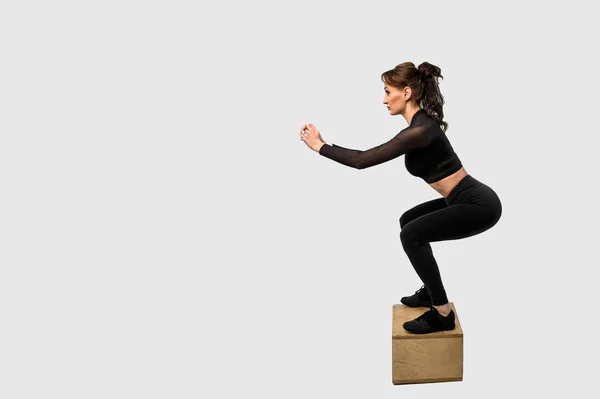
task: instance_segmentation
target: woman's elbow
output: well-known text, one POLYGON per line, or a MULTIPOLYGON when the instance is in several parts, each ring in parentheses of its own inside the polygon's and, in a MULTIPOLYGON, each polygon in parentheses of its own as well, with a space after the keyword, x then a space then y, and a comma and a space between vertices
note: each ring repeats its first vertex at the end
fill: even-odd
POLYGON ((361 161, 359 160, 354 163, 353 167, 359 170, 365 169, 373 165, 371 165, 363 161, 361 161))

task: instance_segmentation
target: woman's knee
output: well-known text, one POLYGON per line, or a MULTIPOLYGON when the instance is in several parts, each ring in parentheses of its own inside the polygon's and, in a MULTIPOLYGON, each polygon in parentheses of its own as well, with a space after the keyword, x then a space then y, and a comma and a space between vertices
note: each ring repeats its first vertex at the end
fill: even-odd
POLYGON ((417 248, 420 244, 417 239, 416 230, 411 228, 403 228, 400 233, 400 238, 402 245, 406 253, 413 249, 417 248))
POLYGON ((448 207, 443 197, 421 203, 417 205, 412 208, 405 211, 399 219, 399 223, 402 230, 408 223, 420 217, 438 210, 448 207))
POLYGON ((408 224, 408 219, 405 212, 399 219, 400 228, 403 229, 406 224, 407 222, 408 224))

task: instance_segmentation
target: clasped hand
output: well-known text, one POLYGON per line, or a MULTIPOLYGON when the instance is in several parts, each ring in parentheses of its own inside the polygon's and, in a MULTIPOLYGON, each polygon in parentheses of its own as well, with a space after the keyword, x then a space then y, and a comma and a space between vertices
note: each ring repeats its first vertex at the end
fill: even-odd
POLYGON ((322 145, 326 144, 322 138, 319 131, 310 123, 302 126, 300 133, 300 140, 305 142, 308 147, 317 152, 319 151, 322 145))

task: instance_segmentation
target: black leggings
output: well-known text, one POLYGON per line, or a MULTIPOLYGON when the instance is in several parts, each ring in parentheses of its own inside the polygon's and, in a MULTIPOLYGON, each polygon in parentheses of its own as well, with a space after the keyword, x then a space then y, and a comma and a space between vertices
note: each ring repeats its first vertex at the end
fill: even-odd
POLYGON ((404 250, 408 256, 415 270, 429 292, 433 305, 439 306, 448 303, 446 293, 441 280, 440 272, 429 243, 438 241, 462 239, 481 233, 489 229, 497 223, 502 213, 502 205, 498 196, 493 190, 470 175, 467 175, 459 182, 446 198, 442 197, 422 203, 407 211, 400 218, 400 237, 404 250))

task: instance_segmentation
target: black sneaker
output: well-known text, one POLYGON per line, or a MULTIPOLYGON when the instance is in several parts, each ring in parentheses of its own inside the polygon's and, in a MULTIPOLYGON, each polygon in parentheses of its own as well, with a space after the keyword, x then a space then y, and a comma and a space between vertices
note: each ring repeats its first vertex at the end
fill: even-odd
POLYGON ((404 329, 411 333, 420 334, 425 334, 440 331, 453 330, 455 327, 455 312, 451 309, 450 313, 445 317, 441 315, 435 307, 431 306, 431 308, 423 314, 412 321, 408 321, 403 324, 404 329))
POLYGON ((432 303, 431 304, 431 299, 428 292, 424 284, 420 289, 415 292, 412 296, 404 297, 401 298, 401 302, 407 306, 412 307, 431 307, 432 303))

